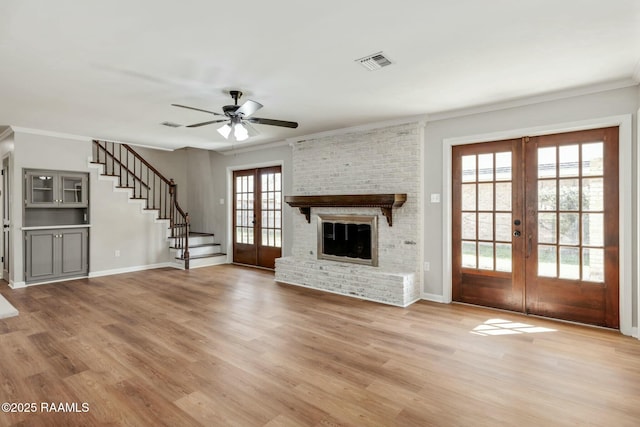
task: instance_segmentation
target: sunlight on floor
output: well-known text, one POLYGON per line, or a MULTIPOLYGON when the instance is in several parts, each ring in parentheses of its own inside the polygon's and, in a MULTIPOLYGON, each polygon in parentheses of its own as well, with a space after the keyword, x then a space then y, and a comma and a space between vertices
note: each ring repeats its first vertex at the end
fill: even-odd
POLYGON ((557 330, 548 328, 535 326, 523 323, 518 323, 500 319, 489 319, 483 324, 479 325, 473 329, 470 333, 483 336, 502 335, 507 335, 529 333, 554 332, 557 330))

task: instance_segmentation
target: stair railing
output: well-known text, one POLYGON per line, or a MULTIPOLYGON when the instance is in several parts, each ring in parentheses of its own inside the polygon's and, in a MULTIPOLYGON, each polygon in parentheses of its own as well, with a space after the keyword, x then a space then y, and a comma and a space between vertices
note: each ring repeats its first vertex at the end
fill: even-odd
POLYGON ((118 177, 118 187, 133 189, 133 199, 146 200, 146 210, 158 210, 158 219, 169 219, 171 236, 174 241, 174 247, 180 250, 185 264, 185 269, 189 269, 189 244, 188 240, 190 224, 190 217, 179 205, 177 187, 173 179, 168 179, 131 147, 126 144, 121 144, 107 141, 93 140, 93 154, 94 162, 104 166, 104 175, 118 177))

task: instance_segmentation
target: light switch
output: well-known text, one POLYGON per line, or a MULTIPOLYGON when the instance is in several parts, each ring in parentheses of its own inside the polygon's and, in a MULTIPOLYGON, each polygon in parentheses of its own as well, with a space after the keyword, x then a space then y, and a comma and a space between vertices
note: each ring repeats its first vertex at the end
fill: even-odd
POLYGON ((430 196, 431 203, 440 203, 440 194, 438 193, 432 193, 430 196))

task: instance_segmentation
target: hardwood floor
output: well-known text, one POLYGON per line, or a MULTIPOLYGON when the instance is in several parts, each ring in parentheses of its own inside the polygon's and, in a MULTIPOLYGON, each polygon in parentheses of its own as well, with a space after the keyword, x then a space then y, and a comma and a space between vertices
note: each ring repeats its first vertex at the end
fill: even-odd
POLYGON ((53 426, 375 426, 637 426, 640 419, 640 341, 609 330, 579 326, 474 307, 420 302, 403 309, 276 283, 271 272, 227 265, 184 271, 164 269, 99 278, 77 280, 16 290, 1 286, 0 292, 20 311, 20 316, 0 320, 0 402, 36 403, 36 413, 0 413, 0 425, 53 426), (77 403, 77 412, 43 412, 41 403, 77 403))

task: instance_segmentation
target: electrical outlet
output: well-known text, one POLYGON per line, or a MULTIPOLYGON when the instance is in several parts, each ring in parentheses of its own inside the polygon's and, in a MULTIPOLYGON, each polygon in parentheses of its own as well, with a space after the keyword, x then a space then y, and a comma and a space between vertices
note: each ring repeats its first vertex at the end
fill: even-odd
POLYGON ((430 271, 430 262, 424 262, 424 271, 430 271))
POLYGON ((120 257, 120 250, 115 250, 115 257, 120 257))

